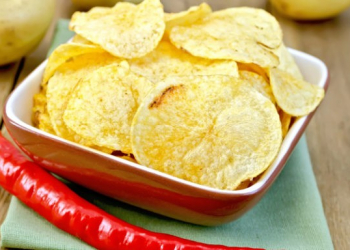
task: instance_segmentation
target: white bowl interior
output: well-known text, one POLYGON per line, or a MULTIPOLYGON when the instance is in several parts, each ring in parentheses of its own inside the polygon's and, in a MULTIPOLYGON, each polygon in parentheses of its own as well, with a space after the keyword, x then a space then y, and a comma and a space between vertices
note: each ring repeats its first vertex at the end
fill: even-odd
MULTIPOLYGON (((29 130, 35 131, 37 133, 43 133, 47 136, 54 137, 59 140, 64 140, 42 131, 32 126, 31 117, 31 112, 33 105, 33 95, 39 92, 42 77, 47 61, 47 59, 25 79, 20 86, 15 89, 8 100, 6 106, 6 113, 9 119, 21 126, 29 130)), ((286 154, 294 139, 303 126, 306 121, 306 117, 302 117, 295 122, 282 143, 281 149, 276 159, 272 164, 265 172, 258 182, 246 189, 230 191, 213 189, 213 188, 206 187, 176 178, 147 168, 138 164, 130 163, 131 167, 141 168, 145 171, 159 175, 190 185, 213 192, 220 193, 249 193, 254 191, 264 184, 264 183, 273 172, 286 154)), ((324 88, 327 81, 328 73, 327 68, 323 62, 317 58, 305 53, 293 49, 289 49, 300 69, 306 81, 324 88)), ((76 145, 90 151, 98 152, 95 150, 78 145, 76 145)), ((105 155, 108 157, 116 157, 107 155, 105 155)))

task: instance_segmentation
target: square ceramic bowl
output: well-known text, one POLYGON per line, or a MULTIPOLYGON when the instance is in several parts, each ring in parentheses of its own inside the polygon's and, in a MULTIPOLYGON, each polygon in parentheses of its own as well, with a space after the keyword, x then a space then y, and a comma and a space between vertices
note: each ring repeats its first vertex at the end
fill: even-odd
MULTIPOLYGON (((170 217, 187 222, 204 225, 217 225, 234 220, 252 208, 262 197, 278 176, 314 113, 296 120, 284 140, 277 158, 254 185, 242 190, 230 191, 219 190, 188 182, 148 168, 68 141, 35 128, 31 122, 31 111, 34 94, 38 92, 46 62, 44 62, 27 77, 19 87, 15 89, 7 101, 4 111, 4 119, 6 127, 17 145, 35 162, 49 171, 88 188, 118 200, 170 217)), ((290 49, 306 80, 327 90, 329 81, 327 68, 323 62, 313 56, 290 49)))

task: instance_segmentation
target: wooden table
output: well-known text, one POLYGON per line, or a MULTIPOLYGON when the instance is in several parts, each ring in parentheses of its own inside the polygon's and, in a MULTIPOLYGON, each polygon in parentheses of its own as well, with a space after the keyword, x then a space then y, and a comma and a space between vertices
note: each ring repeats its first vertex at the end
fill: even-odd
MULTIPOLYGON (((350 249, 350 154, 350 26, 350 8, 335 19, 319 22, 295 22, 282 17, 272 9, 266 1, 246 0, 209 0, 208 2, 214 10, 225 8, 231 6, 249 6, 265 8, 275 15, 281 24, 284 32, 284 40, 287 46, 309 53, 323 60, 329 68, 331 79, 330 87, 325 99, 311 122, 306 133, 311 157, 315 174, 322 199, 327 220, 335 248, 341 250, 350 249)), ((54 29, 55 23, 58 18, 69 18, 75 9, 69 0, 57 0, 57 10, 53 22, 44 39, 35 51, 20 61, 6 67, 0 68, 0 96, 1 110, 7 96, 16 85, 20 83, 35 67, 43 61, 49 46, 54 29)), ((202 1, 194 0, 173 1, 167 0, 163 1, 165 10, 169 12, 181 11, 193 5, 197 5, 202 1)), ((5 218, 11 196, 0 187, 0 225, 5 218)), ((3 127, 3 134, 7 134, 3 127)))

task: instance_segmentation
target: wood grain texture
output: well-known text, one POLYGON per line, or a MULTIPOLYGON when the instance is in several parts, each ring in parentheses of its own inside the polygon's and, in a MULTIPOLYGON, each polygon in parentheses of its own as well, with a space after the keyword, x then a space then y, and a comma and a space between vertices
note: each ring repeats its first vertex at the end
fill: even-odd
MULTIPOLYGON (((21 61, 19 61, 12 64, 1 67, 0 68, 0 102, 1 108, 4 106, 6 99, 13 88, 14 85, 18 77, 19 71, 22 65, 21 61)), ((2 118, 2 111, 0 114, 0 121, 2 118)))
MULTIPOLYGON (((213 10, 217 10, 229 7, 246 6, 265 8, 276 16, 282 27, 284 34, 284 40, 287 46, 300 50, 313 55, 324 61, 328 67, 330 73, 331 81, 327 95, 307 129, 307 140, 315 174, 334 246, 336 250, 350 249, 350 208, 350 110, 350 21, 350 9, 333 19, 319 22, 296 22, 285 18, 277 13, 266 1, 246 0, 210 0, 205 1, 212 6, 213 10)), ((53 33, 55 21, 60 17, 69 18, 75 9, 68 0, 57 0, 57 10, 55 18, 46 36, 36 51, 27 57, 17 81, 19 83, 44 59, 53 33)), ((17 67, 5 70, 7 76, 0 70, 0 100, 2 104, 8 93, 12 88, 17 67)), ((191 6, 199 4, 204 1, 194 0, 162 0, 166 12, 175 12, 184 10, 191 6)), ((9 194, 0 189, 0 224, 5 217, 9 201, 9 194)))
POLYGON ((277 18, 281 24, 285 34, 284 39, 287 45, 294 48, 313 55, 324 61, 328 68, 331 82, 325 99, 321 105, 307 128, 306 132, 309 149, 314 171, 324 207, 325 213, 331 234, 335 249, 350 249, 350 226, 349 222, 350 218, 350 125, 350 70, 350 9, 336 18, 320 22, 294 22, 279 16, 273 9, 272 12, 277 18))

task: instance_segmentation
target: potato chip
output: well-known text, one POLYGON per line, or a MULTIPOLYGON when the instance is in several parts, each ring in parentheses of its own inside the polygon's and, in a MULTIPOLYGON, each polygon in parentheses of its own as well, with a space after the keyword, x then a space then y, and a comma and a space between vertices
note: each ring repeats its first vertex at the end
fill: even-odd
POLYGON ((93 72, 87 77, 81 80, 73 92, 66 107, 63 118, 67 126, 79 135, 96 145, 114 150, 119 150, 126 154, 132 154, 131 148, 130 133, 132 120, 140 102, 149 91, 153 84, 143 77, 133 74, 130 70, 127 61, 109 65, 98 69, 93 72))
POLYGON ((267 168, 278 153, 282 138, 281 125, 277 111, 271 101, 263 96, 239 78, 224 76, 184 76, 180 77, 170 77, 157 84, 146 97, 139 108, 133 121, 131 133, 133 153, 139 163, 149 167, 192 182, 215 188, 233 190, 243 181, 255 177, 267 168))
POLYGON ((286 113, 281 109, 278 112, 279 114, 282 127, 282 135, 284 139, 287 134, 289 130, 292 120, 292 116, 286 113))
POLYGON ((277 68, 272 68, 274 69, 270 69, 270 82, 272 89, 274 95, 277 103, 282 110, 288 114, 294 116, 303 116, 308 114, 315 110, 320 103, 324 97, 324 89, 318 86, 296 78, 290 74, 277 68))
POLYGON ((42 113, 44 113, 44 109, 45 111, 47 101, 46 100, 46 94, 41 90, 40 92, 34 95, 33 100, 32 117, 32 121, 34 126, 38 127, 39 123, 40 123, 39 119, 39 115, 42 113))
POLYGON ((203 3, 198 6, 193 6, 188 9, 188 10, 177 13, 165 13, 164 16, 166 27, 166 31, 169 35, 170 30, 174 27, 177 26, 187 26, 192 24, 201 19, 202 19, 212 12, 211 8, 207 3, 203 3))
POLYGON ((52 125, 50 117, 47 110, 47 100, 45 92, 42 89, 39 93, 35 94, 33 100, 32 117, 32 121, 34 126, 46 132, 53 134, 55 134, 55 132, 52 125))
POLYGON ((113 152, 113 150, 105 147, 101 147, 91 144, 91 142, 88 144, 82 144, 81 142, 81 144, 89 147, 96 150, 109 154, 112 154, 113 152))
POLYGON ((58 67, 70 60, 74 57, 84 54, 89 53, 105 53, 105 51, 101 48, 97 46, 93 45, 82 44, 74 43, 66 43, 68 44, 63 44, 57 47, 50 56, 47 63, 44 74, 43 79, 43 83, 41 84, 45 85, 52 76, 58 67))
POLYGON ((264 68, 276 66, 279 64, 278 58, 274 53, 273 49, 277 48, 282 42, 282 31, 276 19, 266 11, 259 9, 243 7, 239 8, 232 8, 214 12, 202 20, 200 20, 190 26, 177 26, 173 28, 170 33, 170 41, 178 48, 183 49, 196 56, 211 59, 230 59, 244 63, 254 63, 259 65, 264 68))
POLYGON ((269 82, 269 78, 267 72, 262 68, 258 65, 253 63, 237 63, 238 69, 241 71, 250 71, 255 73, 258 74, 264 78, 266 82, 269 82))
POLYGON ((240 185, 236 187, 235 190, 241 190, 247 188, 251 185, 251 183, 250 179, 248 180, 243 181, 239 184, 240 185))
POLYGON ((290 74, 295 78, 302 80, 303 80, 303 77, 298 66, 295 62, 294 59, 284 44, 281 44, 276 50, 276 54, 278 55, 280 63, 277 67, 277 68, 286 72, 290 74))
POLYGON ((236 62, 231 60, 211 60, 202 58, 198 58, 178 49, 169 42, 165 41, 161 41, 157 48, 152 52, 141 58, 129 60, 131 70, 147 78, 155 83, 169 76, 176 75, 229 75, 238 77, 238 71, 236 62))
POLYGON ((119 3, 112 8, 108 8, 103 11, 94 11, 94 8, 87 13, 75 12, 72 17, 69 27, 78 34, 88 40, 100 46, 110 53, 118 57, 127 58, 134 58, 141 57, 153 50, 157 46, 163 35, 165 28, 163 7, 159 0, 145 0, 137 6, 129 3, 119 3))
POLYGON ((86 145, 91 145, 91 143, 87 142, 81 138, 75 133, 66 127, 63 121, 63 114, 70 96, 71 92, 75 87, 79 81, 90 73, 98 68, 120 60, 105 52, 106 53, 91 53, 78 56, 60 66, 57 70, 53 77, 51 77, 48 83, 46 95, 47 95, 47 106, 53 127, 57 135, 63 138, 86 145))
POLYGON ((260 75, 250 71, 239 71, 240 77, 241 78, 243 79, 248 83, 260 93, 270 100, 273 103, 275 103, 275 99, 273 94, 271 88, 270 84, 261 76, 260 75))
POLYGON ((85 44, 90 45, 94 45, 93 43, 79 35, 75 35, 72 39, 71 43, 72 41, 72 43, 85 44))

